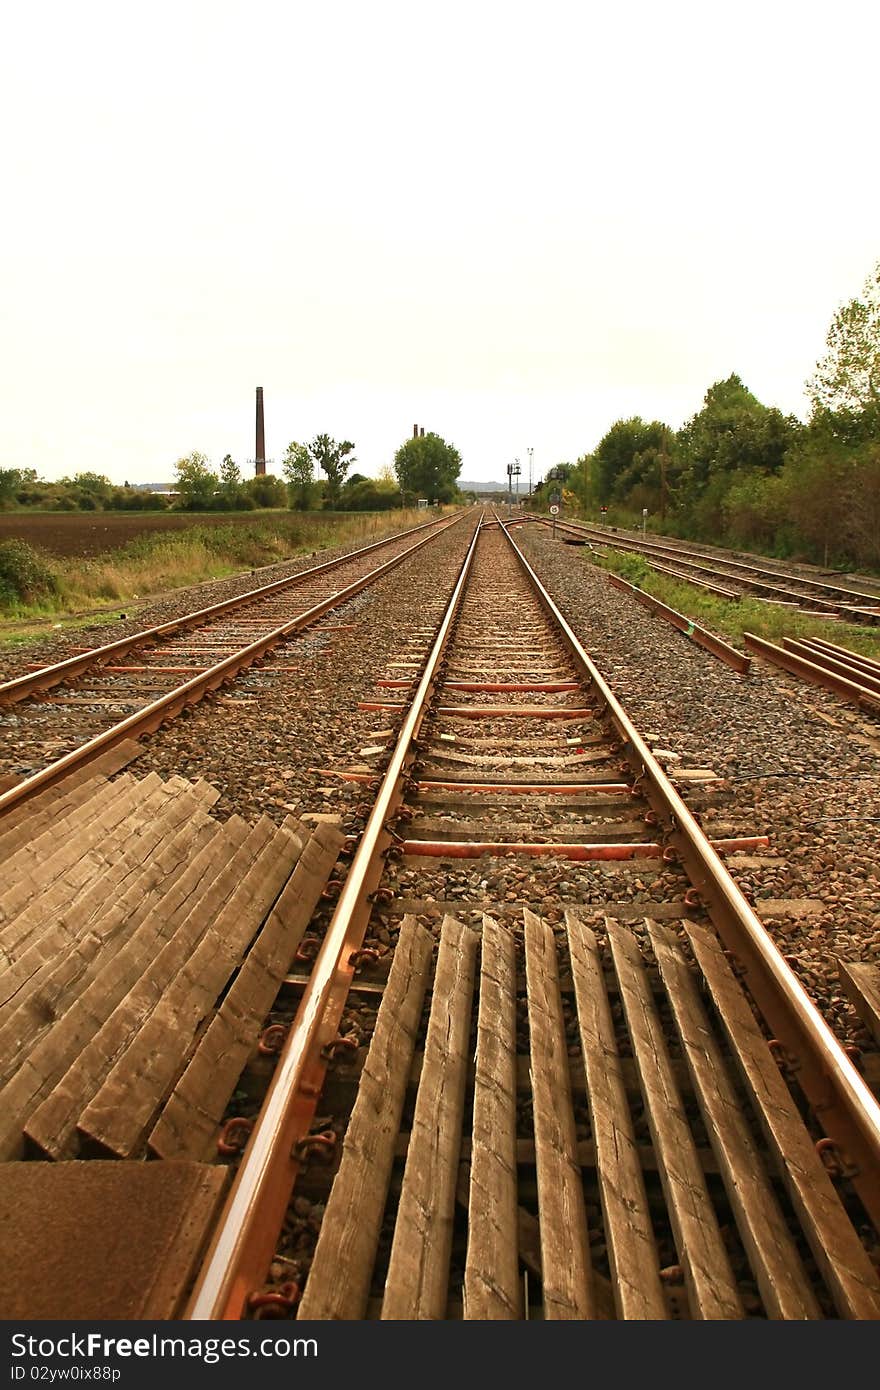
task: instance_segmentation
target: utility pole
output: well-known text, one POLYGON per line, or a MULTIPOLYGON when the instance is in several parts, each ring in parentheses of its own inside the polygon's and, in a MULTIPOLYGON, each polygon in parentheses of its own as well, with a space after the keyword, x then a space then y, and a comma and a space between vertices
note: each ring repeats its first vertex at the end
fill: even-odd
POLYGON ((534 451, 532 446, 528 446, 527 451, 529 458, 529 472, 528 481, 529 503, 531 503, 532 491, 532 471, 533 455, 534 451))
POLYGON ((664 427, 662 435, 659 459, 660 475, 660 516, 661 524, 665 519, 666 512, 667 466, 668 457, 667 450, 668 430, 664 427))

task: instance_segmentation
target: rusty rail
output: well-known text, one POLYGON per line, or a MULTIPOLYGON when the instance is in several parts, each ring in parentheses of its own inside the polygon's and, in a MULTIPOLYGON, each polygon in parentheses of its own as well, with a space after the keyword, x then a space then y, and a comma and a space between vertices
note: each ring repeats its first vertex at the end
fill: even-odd
POLYGON ((853 681, 875 695, 880 696, 880 668, 875 665, 873 670, 867 665, 857 665, 822 648, 815 647, 813 643, 786 638, 782 641, 784 649, 813 663, 832 673, 853 681))
POLYGON ((709 651, 742 675, 748 674, 751 664, 750 659, 700 625, 636 586, 612 574, 608 582, 617 589, 629 593, 647 608, 663 618, 678 630, 709 651))
POLYGON ((432 527, 443 530, 456 523, 461 517, 454 517, 450 520, 434 521, 391 535, 345 555, 309 568, 294 575, 274 581, 242 595, 221 601, 164 623, 68 658, 62 661, 0 684, 0 707, 18 703, 37 692, 41 692, 82 675, 93 666, 102 665, 113 657, 121 657, 140 646, 189 630, 194 630, 217 618, 291 587, 405 537, 432 527))
MULTIPOLYGON (((340 897, 185 1314, 189 1320, 241 1318, 247 1312, 251 1295, 262 1286, 298 1173, 326 1071, 320 1052, 336 1035, 381 876, 383 856, 394 846, 405 849, 390 825, 409 785, 419 731, 430 700, 440 691, 444 653, 459 609, 480 533, 478 526, 412 701, 406 708, 402 727, 340 897)), ((718 856, 504 526, 506 536, 551 618, 564 636, 577 666, 598 696, 619 742, 631 777, 665 827, 664 849, 673 849, 684 864, 723 940, 746 967, 748 986, 783 1045, 802 1062, 801 1081, 828 1134, 860 1168, 855 1183, 874 1221, 880 1218, 876 1173, 880 1170, 880 1108, 787 967, 718 856)))
POLYGON ((744 633, 744 643, 752 651, 792 674, 831 691, 849 702, 876 713, 880 710, 880 694, 866 686, 820 663, 820 659, 808 659, 751 633, 744 633))
POLYGON ((745 972, 746 985, 778 1039, 799 1063, 798 1080, 827 1135, 854 1168, 853 1183, 872 1220, 880 1225, 880 1105, 819 1014, 692 815, 515 542, 503 528, 524 570, 531 578, 547 611, 554 616, 576 662, 605 706, 607 718, 619 737, 622 753, 646 799, 668 830, 665 843, 676 851, 725 946, 738 957, 745 972))
MULTIPOLYGON (((331 595, 297 617, 271 631, 157 699, 4 793, 0 794, 0 816, 61 779, 74 769, 86 763, 99 753, 127 738, 138 738, 155 730, 178 715, 184 708, 196 704, 209 693, 231 682, 239 672, 251 666, 288 637, 318 621, 325 613, 340 605, 382 577, 442 533, 435 531, 344 588, 331 595)), ((449 525, 454 524, 462 518, 455 518, 449 525)))
POLYGON ((247 1308, 249 1294, 262 1285, 300 1164, 296 1146, 306 1140, 325 1073, 320 1051, 336 1034, 355 967, 352 959, 362 944, 371 909, 371 898, 380 883, 384 855, 395 839, 387 825, 402 801, 408 770, 416 755, 415 740, 439 675, 439 669, 472 563, 480 531, 478 524, 426 665, 400 731, 396 744, 295 1018, 201 1271, 185 1317, 191 1320, 240 1318, 247 1308))
MULTIPOLYGON (((727 570, 741 572, 725 576, 761 588, 780 593, 791 592, 764 580, 781 580, 815 591, 814 598, 833 611, 841 609, 844 614, 861 609, 868 615, 880 617, 880 596, 850 589, 841 585, 831 585, 804 575, 791 574, 747 563, 697 549, 690 550, 644 539, 586 523, 557 521, 557 526, 562 526, 573 533, 599 540, 613 548, 632 551, 646 557, 654 555, 669 559, 687 568, 713 573, 712 564, 723 564, 727 570), (842 596, 832 600, 828 595, 842 596), (708 565, 698 562, 709 561, 708 565)), ((551 524, 550 518, 534 514, 527 519, 535 520, 546 526, 551 524)), ((804 602, 809 602, 810 594, 795 595, 804 602)))

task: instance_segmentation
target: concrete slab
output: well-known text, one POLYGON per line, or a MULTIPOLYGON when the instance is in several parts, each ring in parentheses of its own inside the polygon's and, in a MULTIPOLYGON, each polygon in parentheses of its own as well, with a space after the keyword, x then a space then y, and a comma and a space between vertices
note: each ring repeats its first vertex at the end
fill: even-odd
POLYGON ((35 1161, 0 1164, 0 1318, 20 1320, 171 1319, 179 1315, 227 1185, 228 1171, 224 1166, 184 1162, 71 1161, 54 1164, 35 1161))

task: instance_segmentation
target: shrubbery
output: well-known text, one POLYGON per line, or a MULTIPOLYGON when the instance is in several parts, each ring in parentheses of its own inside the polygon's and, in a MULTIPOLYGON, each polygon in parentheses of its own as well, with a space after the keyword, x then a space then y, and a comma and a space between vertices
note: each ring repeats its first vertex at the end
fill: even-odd
POLYGON ((22 540, 14 538, 0 542, 0 606, 10 609, 22 603, 34 604, 55 594, 58 588, 57 579, 47 559, 37 550, 22 540))

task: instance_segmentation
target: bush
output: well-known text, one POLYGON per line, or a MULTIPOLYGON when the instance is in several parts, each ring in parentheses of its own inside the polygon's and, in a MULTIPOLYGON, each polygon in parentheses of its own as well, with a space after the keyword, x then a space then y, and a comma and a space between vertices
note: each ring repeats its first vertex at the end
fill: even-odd
POLYGON ((385 510, 402 505, 402 496, 399 488, 369 479, 363 479, 356 482, 349 482, 343 490, 337 504, 337 509, 341 511, 358 511, 362 510, 373 511, 385 510))
POLYGON ((56 578, 46 558, 39 552, 22 540, 11 539, 0 542, 0 606, 13 607, 18 604, 38 601, 57 593, 58 587, 56 578))

